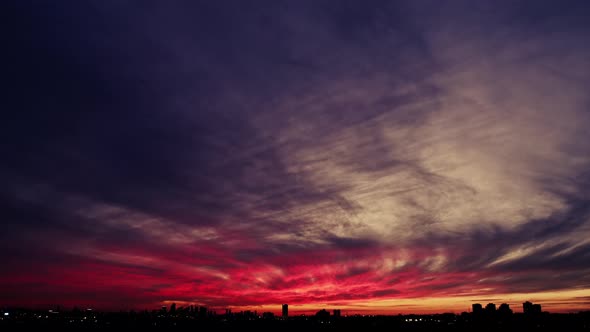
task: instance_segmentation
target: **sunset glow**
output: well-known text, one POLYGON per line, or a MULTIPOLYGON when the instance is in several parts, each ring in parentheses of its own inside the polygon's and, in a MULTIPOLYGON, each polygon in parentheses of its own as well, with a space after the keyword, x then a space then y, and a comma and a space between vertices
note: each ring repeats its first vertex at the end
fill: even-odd
POLYGON ((163 1, 131 5, 132 1, 57 1, 34 9, 21 4, 10 7, 18 36, 14 38, 8 120, 2 126, 8 141, 0 168, 0 201, 2 265, 0 276, 0 306, 48 307, 77 306, 107 309, 155 309, 172 304, 206 306, 221 313, 224 309, 280 312, 283 302, 293 314, 315 313, 318 309, 340 309, 346 314, 440 313, 469 311, 473 303, 508 303, 518 313, 526 300, 541 304, 549 312, 572 312, 590 309, 590 59, 589 6, 531 3, 452 1, 444 5, 427 1, 376 1, 373 7, 361 1, 264 1, 264 6, 245 1, 187 1, 182 6, 163 1))

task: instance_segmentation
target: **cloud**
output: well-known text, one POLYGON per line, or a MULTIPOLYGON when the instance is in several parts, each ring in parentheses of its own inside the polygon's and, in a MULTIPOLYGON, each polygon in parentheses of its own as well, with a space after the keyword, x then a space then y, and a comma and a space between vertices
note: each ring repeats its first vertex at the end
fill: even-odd
POLYGON ((588 289, 588 269, 590 136, 587 87, 590 52, 580 41, 588 38, 582 7, 547 8, 543 5, 473 4, 457 1, 435 11, 430 2, 359 4, 274 3, 258 8, 248 5, 191 4, 181 8, 161 3, 136 8, 130 4, 50 5, 42 17, 34 9, 14 6, 15 26, 34 23, 12 48, 19 58, 14 67, 7 161, 0 169, 3 228, 2 248, 17 253, 7 264, 14 269, 4 280, 15 287, 0 296, 1 303, 14 301, 17 290, 34 285, 40 304, 63 292, 69 302, 86 299, 91 290, 80 284, 95 267, 101 271, 91 281, 96 290, 114 289, 99 300, 102 306, 124 302, 131 306, 154 305, 173 300, 218 306, 284 303, 356 303, 429 297, 494 296, 498 294, 588 289), (40 265, 49 275, 44 281, 32 277, 21 261, 40 265), (39 253, 53 257, 47 263, 39 253))

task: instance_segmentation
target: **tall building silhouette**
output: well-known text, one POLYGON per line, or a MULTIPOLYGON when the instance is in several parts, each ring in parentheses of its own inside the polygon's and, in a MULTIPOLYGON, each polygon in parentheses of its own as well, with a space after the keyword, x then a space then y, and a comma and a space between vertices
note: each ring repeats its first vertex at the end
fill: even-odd
POLYGON ((203 318, 207 317, 207 307, 201 306, 199 308, 198 314, 199 318, 203 318))
POLYGON ((542 308, 540 304, 533 304, 532 302, 528 301, 527 301, 523 303, 523 313, 528 314, 538 314, 542 312, 542 308))
POLYGON ((507 303, 503 303, 499 306, 498 311, 498 313, 503 316, 507 316, 512 314, 513 313, 508 304, 507 303))
POLYGON ((325 309, 322 309, 318 311, 315 316, 321 321, 328 321, 330 317, 330 312, 325 309))
POLYGON ((473 304, 472 305, 472 312, 477 315, 482 313, 483 312, 483 308, 481 304, 479 303, 475 303, 473 304))
POLYGON ((496 305, 493 303, 488 303, 485 308, 485 311, 489 313, 495 313, 496 311, 496 305))
POLYGON ((523 313, 528 314, 528 313, 532 313, 532 303, 528 301, 527 301, 523 303, 523 313))
POLYGON ((288 317, 288 304, 283 304, 282 307, 282 317, 285 319, 289 318, 288 317))

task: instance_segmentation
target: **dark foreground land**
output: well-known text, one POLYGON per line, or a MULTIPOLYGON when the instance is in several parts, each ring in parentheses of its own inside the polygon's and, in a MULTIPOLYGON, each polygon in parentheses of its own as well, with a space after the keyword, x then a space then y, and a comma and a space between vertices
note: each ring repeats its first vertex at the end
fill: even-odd
POLYGON ((471 313, 426 315, 366 316, 359 315, 338 317, 296 316, 285 319, 267 315, 263 316, 253 315, 209 315, 205 317, 194 315, 174 315, 149 312, 127 312, 107 313, 83 311, 66 312, 13 310, 2 314, 0 321, 0 331, 42 331, 46 330, 69 331, 107 331, 116 330, 159 331, 272 331, 306 331, 321 330, 344 331, 564 331, 590 331, 590 311, 568 314, 551 314, 546 312, 536 315, 514 314, 502 317, 496 316, 475 315, 471 313))

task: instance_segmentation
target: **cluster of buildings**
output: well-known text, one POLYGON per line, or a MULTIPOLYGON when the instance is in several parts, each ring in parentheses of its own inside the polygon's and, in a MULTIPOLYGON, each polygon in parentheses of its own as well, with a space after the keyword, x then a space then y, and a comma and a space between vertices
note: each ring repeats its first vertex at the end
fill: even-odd
POLYGON ((523 303, 523 312, 526 314, 539 314, 542 312, 542 308, 540 304, 534 304, 528 301, 527 301, 523 303))
POLYGON ((165 306, 162 306, 159 312, 162 315, 190 315, 196 317, 204 318, 213 315, 215 311, 209 310, 204 306, 191 305, 184 307, 180 306, 177 310, 176 303, 172 303, 169 309, 165 306))
POLYGON ((340 309, 331 310, 321 309, 313 315, 289 315, 289 305, 282 304, 280 313, 267 312, 261 313, 249 310, 232 313, 231 309, 226 309, 225 314, 220 314, 203 306, 179 306, 175 304, 159 309, 139 311, 102 312, 89 309, 84 310, 76 309, 70 311, 54 310, 37 310, 0 308, 0 331, 22 330, 25 325, 33 330, 68 330, 72 328, 82 330, 89 328, 94 331, 111 331, 113 327, 132 328, 139 330, 185 331, 190 330, 230 330, 234 329, 299 331, 312 330, 322 327, 338 330, 382 331, 386 330, 407 331, 475 331, 479 330, 556 331, 590 331, 590 310, 566 314, 542 312, 541 305, 526 301, 523 305, 524 314, 514 314, 507 303, 502 303, 497 307, 493 302, 483 306, 478 303, 472 305, 473 312, 430 314, 366 315, 354 314, 341 316, 340 309))
MULTIPOLYGON (((316 312, 315 316, 318 318, 325 319, 330 318, 330 313, 327 309, 322 309, 317 312, 316 312)), ((287 320, 288 316, 288 304, 283 304, 282 307, 282 318, 287 320)), ((339 309, 334 309, 333 312, 332 316, 333 318, 337 318, 341 317, 341 310, 339 309)))
MULTIPOLYGON (((176 303, 172 303, 169 309, 165 306, 161 308, 160 315, 172 316, 176 315, 183 316, 191 316, 201 318, 216 316, 215 312, 203 306, 191 306, 176 308, 176 303)), ((485 307, 480 303, 474 303, 472 306, 472 314, 475 316, 490 316, 488 315, 507 316, 514 313, 507 303, 502 303, 497 308, 495 303, 488 303, 485 307)), ((260 315, 255 311, 242 311, 238 313, 232 313, 230 309, 226 309, 225 316, 229 318, 258 319, 256 318, 275 319, 275 314, 270 312, 265 312, 260 315)), ((527 301, 523 303, 523 314, 528 315, 541 314, 542 310, 541 305, 527 301)), ((341 309, 335 309, 331 312, 325 309, 322 309, 316 312, 315 317, 321 319, 337 318, 341 317, 341 309)), ((281 318, 285 320, 289 318, 289 304, 282 304, 281 309, 281 318)))
MULTIPOLYGON (((489 303, 484 307, 479 303, 473 303, 472 306, 472 314, 477 315, 495 313, 502 315, 509 315, 513 313, 512 308, 511 310, 507 303, 502 303, 497 309, 495 303, 489 303)), ((523 302, 523 314, 539 314, 543 311, 540 304, 534 304, 529 301, 523 302)))

